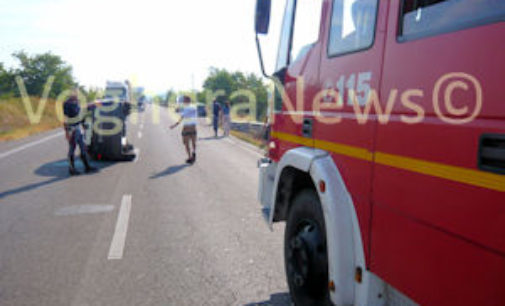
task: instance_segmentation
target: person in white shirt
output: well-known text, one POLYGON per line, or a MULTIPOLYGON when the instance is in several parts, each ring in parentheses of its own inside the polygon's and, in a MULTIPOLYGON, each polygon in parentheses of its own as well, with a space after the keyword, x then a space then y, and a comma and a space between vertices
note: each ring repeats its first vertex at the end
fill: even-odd
POLYGON ((193 164, 196 160, 196 142, 197 132, 196 128, 197 122, 197 110, 195 106, 191 105, 191 98, 188 96, 184 96, 183 99, 184 106, 179 121, 170 127, 172 129, 179 125, 182 121, 183 124, 182 135, 183 142, 185 146, 188 156, 186 163, 193 164), (191 142, 193 150, 191 152, 190 143, 191 142))

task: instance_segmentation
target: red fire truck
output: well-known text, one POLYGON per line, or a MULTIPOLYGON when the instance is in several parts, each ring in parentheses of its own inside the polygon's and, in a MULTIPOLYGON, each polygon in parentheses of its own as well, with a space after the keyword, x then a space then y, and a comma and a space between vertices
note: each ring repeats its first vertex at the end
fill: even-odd
MULTIPOLYGON (((271 77, 277 84, 271 113, 272 127, 268 158, 261 160, 259 196, 267 223, 286 221, 284 251, 287 280, 292 298, 297 305, 415 305, 505 305, 505 0, 286 0, 275 72, 271 77)), ((270 0, 256 0, 256 39, 262 68, 264 73, 259 34, 268 34, 271 5, 270 0)))

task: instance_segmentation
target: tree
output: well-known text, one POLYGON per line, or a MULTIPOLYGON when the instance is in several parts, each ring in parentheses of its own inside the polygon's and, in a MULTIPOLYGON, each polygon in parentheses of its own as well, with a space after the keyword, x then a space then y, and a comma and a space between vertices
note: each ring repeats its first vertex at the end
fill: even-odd
POLYGON ((207 98, 209 91, 206 89, 203 90, 198 92, 197 91, 196 98, 197 102, 208 103, 207 98))
POLYGON ((101 88, 95 87, 91 87, 87 88, 83 86, 79 86, 79 90, 86 96, 86 101, 89 102, 93 102, 98 99, 102 98, 104 94, 104 92, 101 88))
POLYGON ((211 92, 215 93, 219 91, 223 91, 225 93, 216 97, 217 101, 222 103, 227 99, 232 92, 238 89, 238 85, 231 73, 224 69, 219 69, 212 66, 209 70, 209 75, 204 82, 203 88, 211 92))
POLYGON ((247 88, 253 91, 257 101, 257 115, 258 115, 257 119, 263 119, 264 116, 266 116, 268 107, 268 89, 266 84, 264 83, 262 78, 255 75, 256 74, 250 73, 252 74, 247 75, 246 80, 247 88))
MULTIPOLYGON (((216 93, 221 90, 223 94, 217 97, 218 102, 223 102, 226 100, 231 100, 232 105, 240 103, 250 102, 248 97, 242 94, 234 94, 239 90, 251 92, 253 94, 256 101, 256 110, 257 116, 256 120, 261 119, 266 114, 267 106, 267 88, 262 78, 252 73, 248 74, 239 71, 233 72, 229 72, 225 69, 219 69, 212 66, 209 70, 209 75, 204 82, 203 87, 207 97, 209 92, 216 93)), ((199 96, 200 98, 203 94, 201 92, 199 96)))
POLYGON ((12 94, 14 87, 14 77, 11 71, 9 71, 4 68, 3 63, 0 63, 0 96, 9 95, 7 94, 12 94))
POLYGON ((60 57, 49 52, 37 55, 30 56, 23 51, 19 51, 12 55, 20 62, 20 68, 14 70, 14 74, 21 77, 25 85, 28 94, 31 95, 38 96, 42 95, 44 87, 50 76, 54 76, 54 81, 48 97, 55 98, 62 92, 75 86, 76 84, 72 75, 72 67, 63 61, 60 57))

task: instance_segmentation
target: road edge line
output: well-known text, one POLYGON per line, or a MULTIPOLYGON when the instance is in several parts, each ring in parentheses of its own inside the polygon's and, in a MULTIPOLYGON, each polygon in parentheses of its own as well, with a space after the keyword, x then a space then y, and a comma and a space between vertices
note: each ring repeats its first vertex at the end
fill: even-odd
POLYGON ((38 140, 33 141, 25 144, 13 149, 6 151, 8 152, 0 153, 0 159, 2 159, 11 155, 19 152, 29 148, 45 142, 52 139, 63 135, 63 132, 56 132, 58 133, 43 138, 38 140))

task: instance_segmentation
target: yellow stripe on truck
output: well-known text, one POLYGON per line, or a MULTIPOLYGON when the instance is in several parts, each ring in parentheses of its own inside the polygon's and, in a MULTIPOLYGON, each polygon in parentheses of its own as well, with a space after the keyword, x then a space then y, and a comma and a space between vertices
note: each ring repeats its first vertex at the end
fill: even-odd
POLYGON ((368 150, 362 148, 320 140, 316 140, 287 133, 277 132, 272 132, 271 135, 275 138, 297 144, 303 145, 309 147, 316 147, 316 148, 355 158, 363 159, 368 161, 372 161, 373 153, 368 150))
POLYGON ((277 132, 273 132, 272 130, 271 135, 272 137, 289 142, 302 145, 309 147, 312 147, 314 143, 312 139, 295 135, 287 133, 277 132))
POLYGON ((472 169, 454 166, 397 155, 380 152, 372 152, 363 148, 321 140, 307 138, 287 133, 277 132, 271 132, 272 137, 285 141, 309 147, 313 147, 330 152, 370 162, 375 160, 375 163, 400 169, 440 178, 470 185, 489 189, 502 192, 505 192, 505 176, 472 169))
POLYGON ((316 148, 332 152, 339 154, 368 161, 373 161, 373 152, 369 151, 369 150, 357 147, 336 143, 320 140, 315 140, 315 146, 316 148))
POLYGON ((466 168, 459 167, 438 163, 411 158, 379 152, 375 152, 375 159, 376 163, 410 171, 432 176, 470 185, 476 186, 498 191, 505 192, 505 176, 466 168))

